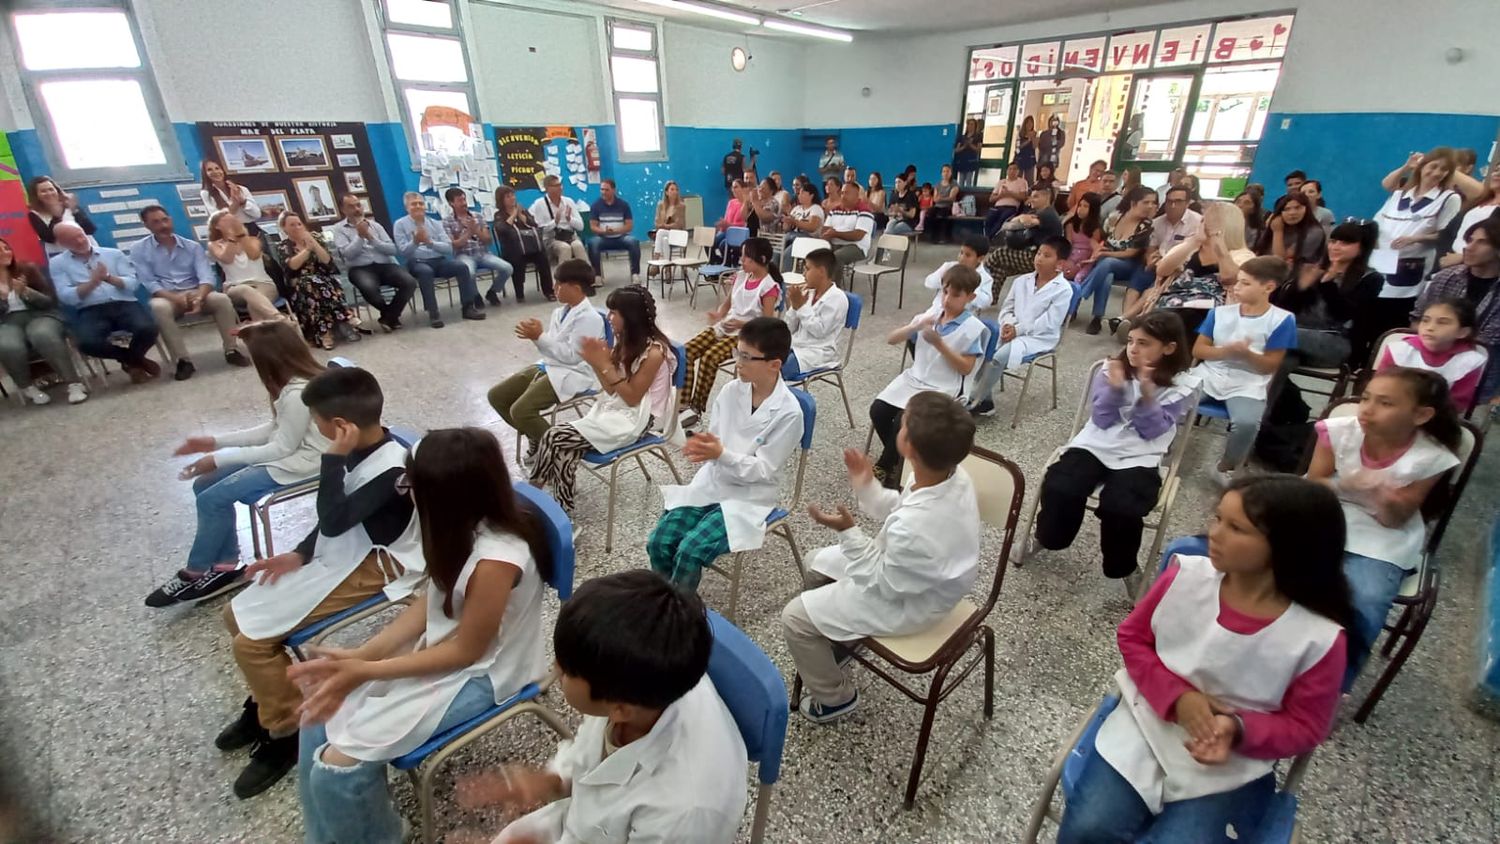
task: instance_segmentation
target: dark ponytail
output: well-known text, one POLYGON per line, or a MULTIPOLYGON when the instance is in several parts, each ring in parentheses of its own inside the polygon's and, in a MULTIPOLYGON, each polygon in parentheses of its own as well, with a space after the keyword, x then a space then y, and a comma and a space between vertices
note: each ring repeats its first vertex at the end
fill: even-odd
POLYGON ((769 241, 762 237, 755 237, 747 240, 743 247, 743 254, 752 260, 767 267, 768 273, 778 286, 783 285, 783 278, 781 272, 774 259, 774 251, 769 241))

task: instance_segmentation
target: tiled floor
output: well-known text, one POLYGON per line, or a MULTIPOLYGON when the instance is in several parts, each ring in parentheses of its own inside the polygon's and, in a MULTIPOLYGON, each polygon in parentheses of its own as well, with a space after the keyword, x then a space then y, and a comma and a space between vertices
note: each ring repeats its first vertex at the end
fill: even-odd
MULTIPOLYGON (((172 450, 185 435, 249 426, 263 420, 268 403, 252 372, 226 369, 209 331, 194 331, 200 373, 189 382, 111 387, 77 408, 0 409, 0 434, 6 442, 0 510, 0 692, 5 730, 3 757, 26 810, 52 823, 63 840, 94 842, 294 842, 302 835, 292 779, 252 802, 236 801, 228 786, 245 759, 217 752, 210 742, 244 697, 215 605, 168 611, 146 610, 142 597, 181 564, 191 539, 193 505, 172 450)), ((818 729, 793 718, 767 839, 778 842, 1016 842, 1053 753, 1106 688, 1118 660, 1111 633, 1128 608, 1120 589, 1099 576, 1092 522, 1074 548, 1008 571, 992 624, 999 636, 995 716, 981 719, 982 677, 976 675, 942 705, 916 809, 899 809, 920 710, 868 675, 859 675, 863 709, 839 725, 818 729)), ((1305 842, 1493 841, 1500 837, 1500 791, 1495 784, 1500 728, 1465 708, 1474 664, 1479 556, 1498 485, 1493 454, 1484 462, 1446 542, 1444 590, 1434 624, 1368 725, 1343 724, 1311 765, 1301 815, 1305 842)), ((519 316, 545 314, 545 303, 508 304, 481 324, 455 320, 439 332, 419 325, 340 350, 382 379, 390 422, 421 428, 490 425, 510 450, 514 438, 486 405, 485 389, 534 355, 508 330, 519 316)), ((849 381, 857 425, 850 430, 833 389, 816 389, 821 411, 804 501, 849 501, 838 450, 866 439, 865 406, 897 369, 901 353, 878 338, 931 300, 920 279, 952 250, 922 245, 914 259, 901 312, 891 281, 861 332, 849 381)), ((1048 453, 1065 439, 1088 363, 1117 348, 1111 339, 1083 335, 1081 323, 1066 331, 1057 410, 1050 410, 1046 388, 1032 393, 1015 431, 1002 418, 982 422, 978 442, 1017 461, 1033 489, 1048 453)), ((582 479, 579 578, 645 565, 642 543, 660 508, 656 491, 637 476, 625 480, 614 553, 603 553, 604 488, 582 479)), ((741 599, 740 622, 785 672, 790 670, 776 614, 798 585, 785 547, 773 544, 750 559, 751 585, 741 599)), ((1216 443, 1204 436, 1190 450, 1171 534, 1194 532, 1202 526, 1212 494, 1206 471, 1216 443)), ((459 757, 460 770, 517 759, 543 760, 551 742, 538 726, 522 723, 459 757)), ((684 339, 704 324, 680 291, 660 309, 668 334, 684 339)), ((448 799, 445 776, 439 804, 440 827, 495 830, 503 818, 460 813, 448 799)), ((309 507, 291 505, 277 515, 276 536, 287 546, 309 525, 309 507)), ((828 542, 829 535, 799 514, 793 524, 804 550, 828 542)), ((710 605, 724 606, 723 582, 709 575, 702 590, 710 605)), ((998 540, 990 536, 979 590, 993 575, 998 540)), ((402 806, 414 809, 411 788, 393 779, 402 806)), ((1014 390, 999 400, 1002 413, 1014 407, 1014 390)))

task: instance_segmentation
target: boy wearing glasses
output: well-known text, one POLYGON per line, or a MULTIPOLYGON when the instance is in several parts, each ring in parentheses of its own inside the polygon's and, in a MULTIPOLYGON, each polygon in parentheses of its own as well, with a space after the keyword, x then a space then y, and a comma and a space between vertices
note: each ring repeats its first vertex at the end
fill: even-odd
POLYGON ((225 607, 224 618, 233 639, 234 658, 251 691, 238 718, 219 734, 214 744, 225 752, 251 746, 250 761, 234 783, 235 796, 245 800, 270 788, 297 763, 300 691, 287 675, 291 660, 281 642, 290 632, 363 602, 383 591, 394 601, 411 593, 424 568, 421 539, 413 503, 403 487, 408 448, 395 440, 381 424, 383 395, 374 375, 357 368, 338 368, 319 375, 308 383, 301 396, 320 432, 333 443, 322 458, 317 499, 318 524, 294 550, 254 562, 245 571, 252 583, 225 607))
POLYGON ((791 332, 782 319, 756 316, 739 329, 735 359, 737 378, 722 388, 712 404, 707 433, 694 433, 683 446, 683 455, 701 467, 687 486, 662 486, 665 511, 649 538, 647 548, 652 568, 681 587, 695 591, 703 568, 725 553, 758 549, 763 543, 766 518, 779 502, 778 473, 801 439, 802 409, 781 378, 781 369, 791 350, 791 332))

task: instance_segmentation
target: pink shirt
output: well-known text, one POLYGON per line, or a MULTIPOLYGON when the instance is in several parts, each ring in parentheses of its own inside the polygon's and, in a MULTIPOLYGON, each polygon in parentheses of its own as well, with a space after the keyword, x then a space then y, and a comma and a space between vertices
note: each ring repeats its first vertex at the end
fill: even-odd
MULTIPOLYGON (((1445 352, 1430 351, 1422 342, 1420 336, 1412 335, 1401 340, 1416 352, 1424 368, 1438 372, 1449 382, 1451 402, 1460 413, 1466 412, 1471 407, 1485 371, 1487 360, 1477 355, 1470 356, 1475 362, 1475 366, 1454 378, 1443 369, 1454 358, 1476 350, 1476 344, 1462 339, 1445 352)), ((1382 353, 1374 368, 1378 371, 1398 365, 1394 358, 1392 349, 1388 347, 1382 353)))
MULTIPOLYGON (((1288 687, 1279 712, 1242 712, 1238 715, 1243 726, 1241 741, 1233 751, 1253 759, 1279 759, 1307 752, 1321 743, 1328 735, 1341 693, 1341 685, 1346 663, 1347 636, 1341 631, 1324 658, 1293 680, 1288 687)), ((1117 630, 1117 641, 1128 674, 1150 706, 1163 720, 1175 720, 1173 708, 1177 699, 1194 687, 1165 666, 1157 653, 1152 617, 1178 570, 1175 560, 1157 577, 1151 588, 1117 630)), ((1233 633, 1248 635, 1260 631, 1277 619, 1248 616, 1221 603, 1217 624, 1233 633)))
POLYGON ((726 222, 729 227, 742 227, 746 225, 747 221, 747 209, 741 201, 736 198, 731 198, 727 205, 725 215, 726 222))

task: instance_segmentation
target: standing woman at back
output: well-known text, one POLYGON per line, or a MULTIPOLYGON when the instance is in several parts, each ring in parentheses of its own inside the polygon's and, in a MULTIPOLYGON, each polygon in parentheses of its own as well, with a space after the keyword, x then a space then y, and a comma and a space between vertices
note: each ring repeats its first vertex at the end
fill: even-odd
POLYGON ((248 189, 228 179, 225 170, 220 163, 212 159, 205 159, 201 166, 201 180, 200 199, 209 213, 221 210, 227 210, 244 224, 247 230, 256 235, 262 233, 257 224, 261 214, 261 210, 248 189))
POLYGON ((1020 169, 1022 176, 1030 186, 1035 181, 1037 160, 1037 138, 1035 128, 1035 118, 1028 114, 1023 120, 1016 137, 1016 149, 1014 162, 1020 169))
POLYGON ((1391 194, 1374 218, 1379 230, 1378 250, 1396 250, 1395 266, 1376 266, 1387 275, 1381 293, 1382 321, 1387 329, 1404 325, 1422 282, 1435 267, 1438 242, 1444 229, 1460 211, 1463 197, 1452 187, 1455 164, 1452 149, 1438 146, 1425 154, 1413 152, 1405 163, 1384 178, 1380 185, 1391 194))
POLYGON ((49 259, 65 250, 57 244, 54 230, 57 225, 64 223, 76 224, 89 236, 91 243, 98 244, 92 239, 97 227, 79 204, 75 195, 64 191, 50 176, 36 176, 28 182, 27 190, 30 208, 28 217, 33 229, 41 240, 49 259))

